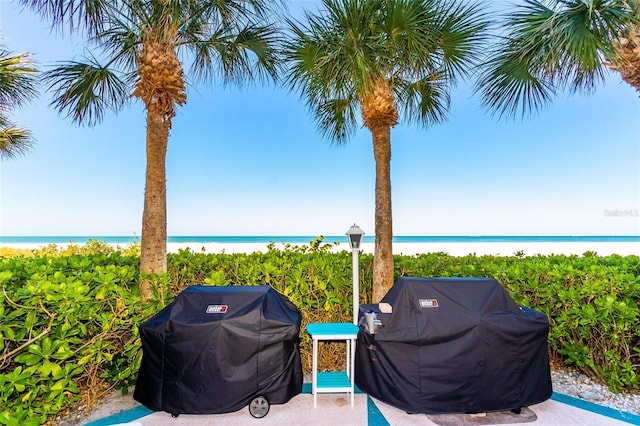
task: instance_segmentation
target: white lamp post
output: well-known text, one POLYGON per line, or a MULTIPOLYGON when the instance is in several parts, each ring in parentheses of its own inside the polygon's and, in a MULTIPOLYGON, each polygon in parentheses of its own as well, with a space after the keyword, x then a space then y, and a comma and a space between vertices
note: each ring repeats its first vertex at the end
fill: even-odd
POLYGON ((358 254, 360 250, 361 240, 364 233, 354 222, 354 225, 350 227, 346 234, 348 237, 349 245, 352 251, 353 284, 353 323, 357 326, 359 303, 359 275, 358 254))

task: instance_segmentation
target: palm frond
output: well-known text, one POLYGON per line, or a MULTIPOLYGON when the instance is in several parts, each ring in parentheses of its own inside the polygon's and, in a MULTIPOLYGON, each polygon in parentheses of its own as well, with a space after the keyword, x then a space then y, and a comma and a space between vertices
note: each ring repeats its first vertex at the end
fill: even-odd
POLYGON ((95 33, 101 31, 105 16, 105 11, 113 7, 118 7, 121 2, 112 0, 19 0, 19 3, 31 9, 38 14, 52 23, 52 27, 62 30, 68 28, 70 32, 86 29, 91 33, 95 33))
POLYGON ((94 57, 84 62, 64 62, 56 68, 44 74, 44 80, 49 86, 49 90, 53 90, 54 96, 53 106, 61 113, 65 113, 75 122, 82 124, 93 125, 101 121, 107 108, 118 112, 127 101, 131 92, 131 87, 126 79, 122 79, 113 71, 100 65, 94 57))
POLYGON ((357 129, 356 108, 356 102, 352 99, 331 99, 321 102, 314 102, 310 107, 314 110, 314 114, 318 128, 325 137, 339 144, 347 141, 349 137, 357 129))
POLYGON ((636 1, 610 0, 587 1, 577 0, 527 0, 524 4, 505 17, 504 24, 506 31, 502 42, 492 51, 484 65, 476 88, 481 91, 484 102, 492 110, 502 115, 512 115, 519 111, 523 114, 537 110, 552 99, 558 90, 591 91, 604 79, 608 63, 615 60, 614 41, 627 30, 629 24, 638 20, 636 1))
POLYGON ((241 84, 243 82, 249 82, 273 80, 277 79, 280 63, 278 51, 276 47, 279 39, 278 31, 272 26, 265 26, 251 25, 237 31, 231 26, 224 24, 207 39, 202 41, 189 43, 188 47, 194 52, 194 61, 190 71, 198 79, 204 81, 212 81, 216 75, 220 75, 225 83, 241 84))
POLYGON ((20 107, 37 96, 37 86, 38 71, 34 64, 30 59, 31 55, 27 53, 13 54, 7 51, 0 49, 0 108, 20 107))
POLYGON ((137 67, 136 59, 139 47, 142 42, 142 32, 135 25, 135 23, 117 16, 110 16, 108 25, 106 25, 104 30, 99 33, 94 37, 90 39, 90 42, 103 48, 107 56, 111 58, 107 66, 116 65, 127 71, 135 70, 137 67))
POLYGON ((442 65, 447 75, 454 83, 458 76, 463 77, 468 76, 473 68, 481 62, 482 53, 488 44, 488 29, 490 20, 488 14, 480 3, 462 4, 453 3, 444 10, 441 29, 441 38, 439 42, 439 49, 442 53, 442 65))
POLYGON ((400 76, 404 73, 418 75, 426 69, 435 68, 433 52, 438 43, 441 34, 440 29, 436 25, 438 10, 430 8, 425 8, 421 1, 393 1, 386 3, 386 18, 383 22, 384 30, 388 37, 386 58, 391 64, 385 74, 391 76, 400 76), (396 61, 395 58, 403 58, 403 61, 396 61), (416 54, 421 51, 425 54, 416 54))
POLYGON ((329 40, 314 37, 314 31, 317 35, 318 28, 300 27, 297 22, 287 21, 290 27, 291 35, 287 40, 284 47, 289 65, 285 83, 293 90, 299 90, 314 96, 319 95, 332 89, 328 82, 339 85, 348 81, 348 72, 344 71, 345 66, 340 63, 332 52, 333 43, 329 40))
POLYGON ((599 82, 603 81, 608 63, 613 62, 617 51, 614 47, 614 41, 626 32, 630 22, 637 21, 640 17, 626 1, 577 2, 572 1, 569 8, 558 13, 558 41, 564 40, 566 44, 558 43, 558 48, 565 52, 560 62, 560 67, 568 71, 558 74, 558 80, 563 87, 569 87, 572 91, 581 90, 592 91, 599 82))
POLYGON ((0 159, 10 159, 26 153, 32 149, 35 141, 30 131, 26 129, 18 127, 1 114, 0 116, 0 159))
POLYGON ((443 71, 439 73, 435 72, 430 76, 417 81, 396 81, 397 88, 396 95, 402 108, 401 114, 405 117, 408 122, 412 122, 420 125, 427 126, 443 122, 445 121, 451 101, 450 96, 450 92, 451 88, 448 82, 447 72, 443 71))
POLYGON ((544 77, 544 73, 534 74, 529 63, 516 52, 504 51, 494 56, 483 66, 483 70, 478 77, 475 90, 480 92, 484 104, 492 111, 496 113, 501 117, 508 116, 515 116, 519 110, 524 115, 538 110, 552 99, 555 94, 555 86, 544 77))
POLYGON ((236 23, 243 27, 248 22, 274 22, 280 17, 286 9, 286 1, 280 0, 202 0, 195 2, 188 0, 183 0, 184 3, 189 3, 193 6, 191 15, 197 21, 196 12, 202 19, 219 24, 232 24, 236 23))

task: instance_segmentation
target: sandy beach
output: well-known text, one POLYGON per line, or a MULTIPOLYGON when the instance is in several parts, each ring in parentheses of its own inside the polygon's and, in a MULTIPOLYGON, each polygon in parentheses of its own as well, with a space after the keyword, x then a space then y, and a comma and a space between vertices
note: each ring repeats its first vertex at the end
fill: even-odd
MULTIPOLYGON (((582 255, 586 252, 593 252, 601 256, 616 254, 623 256, 634 255, 640 255, 640 243, 636 242, 484 242, 480 243, 460 242, 431 242, 429 243, 393 243, 393 253, 399 255, 413 255, 440 252, 455 256, 464 256, 472 254, 479 256, 487 255, 510 256, 520 252, 527 256, 559 254, 564 255, 582 255)), ((168 243, 168 252, 176 253, 180 250, 187 249, 197 253, 240 253, 267 252, 269 243, 203 243, 193 242, 191 243, 168 243)), ((27 250, 40 249, 47 246, 47 244, 28 243, 0 244, 0 247, 8 247, 27 250)), ((363 243, 361 253, 372 254, 374 250, 374 243, 363 243)), ((331 248, 332 252, 350 251, 348 244, 345 242, 331 248)), ((275 248, 284 249, 286 244, 280 243, 274 243, 275 248)), ((69 244, 57 244, 57 248, 64 248, 69 244)), ((112 244, 125 249, 126 244, 112 244)))

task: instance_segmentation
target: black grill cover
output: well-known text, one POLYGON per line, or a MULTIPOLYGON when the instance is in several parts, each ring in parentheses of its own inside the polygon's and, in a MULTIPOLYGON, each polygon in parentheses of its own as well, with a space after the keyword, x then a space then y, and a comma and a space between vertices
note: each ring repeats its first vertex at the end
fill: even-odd
POLYGON ((381 301, 392 305, 392 314, 379 313, 378 304, 362 305, 359 312, 360 329, 356 349, 355 382, 361 390, 382 401, 408 412, 434 414, 490 412, 517 409, 547 400, 552 395, 552 388, 547 344, 548 322, 547 316, 534 310, 518 307, 497 281, 487 278, 400 278, 381 301), (364 330, 364 312, 376 312, 384 325, 375 335, 364 330))
POLYGON ((133 398, 150 409, 175 414, 215 414, 235 411, 247 405, 255 396, 264 395, 271 404, 283 404, 302 391, 303 377, 298 343, 301 318, 298 309, 287 298, 268 286, 242 286, 220 287, 194 285, 187 288, 169 305, 149 320, 140 326, 143 354, 133 398))

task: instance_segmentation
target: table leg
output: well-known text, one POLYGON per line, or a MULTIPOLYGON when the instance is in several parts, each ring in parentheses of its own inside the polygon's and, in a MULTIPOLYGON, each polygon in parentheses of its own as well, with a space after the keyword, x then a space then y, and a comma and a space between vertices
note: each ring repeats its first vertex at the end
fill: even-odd
POLYGON ((313 338, 312 363, 312 391, 314 399, 314 408, 318 407, 317 406, 317 369, 318 343, 317 339, 313 338))
POLYGON ((350 377, 349 375, 351 386, 351 406, 354 407, 354 390, 355 392, 354 386, 355 378, 354 374, 355 354, 355 340, 348 340, 349 348, 350 363, 349 367, 350 377))
POLYGON ((346 368, 345 370, 349 379, 351 379, 351 371, 350 367, 351 363, 351 355, 350 357, 351 351, 351 340, 347 338, 346 343, 346 368))

